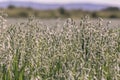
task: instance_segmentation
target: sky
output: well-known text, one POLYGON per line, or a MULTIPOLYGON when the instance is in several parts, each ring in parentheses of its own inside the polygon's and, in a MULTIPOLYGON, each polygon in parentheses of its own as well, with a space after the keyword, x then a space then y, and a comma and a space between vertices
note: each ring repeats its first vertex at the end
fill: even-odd
POLYGON ((62 4, 65 3, 63 4, 68 3, 95 3, 99 4, 97 3, 101 4, 105 4, 116 5, 120 5, 120 0, 0 0, 1 1, 30 1, 34 2, 47 3, 58 3, 62 4))

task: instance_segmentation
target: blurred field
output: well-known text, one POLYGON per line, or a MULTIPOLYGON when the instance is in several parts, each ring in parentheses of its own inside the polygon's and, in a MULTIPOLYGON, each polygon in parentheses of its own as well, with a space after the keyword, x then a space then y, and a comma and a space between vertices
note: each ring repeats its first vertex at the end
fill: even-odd
MULTIPOLYGON (((58 18, 59 19, 36 19, 43 24, 47 25, 48 26, 56 26, 56 24, 59 24, 61 26, 66 22, 67 18, 66 19, 62 19, 58 18)), ((112 28, 116 27, 120 27, 120 19, 109 19, 105 18, 107 19, 103 19, 102 23, 103 22, 102 24, 107 26, 106 23, 110 22, 109 27, 113 27, 112 28)), ((8 18, 7 20, 7 24, 10 24, 8 25, 12 24, 23 23, 27 21, 27 18, 8 18)), ((95 24, 99 21, 96 19, 92 19, 89 21, 95 24)), ((79 25, 81 19, 74 19, 77 25, 79 25)))
POLYGON ((9 7, 5 9, 5 11, 9 16, 9 18, 14 18, 12 17, 17 18, 22 18, 20 17, 25 18, 26 18, 32 15, 37 17, 38 18, 47 19, 54 18, 56 19, 60 17, 63 18, 69 18, 69 17, 73 18, 78 19, 86 15, 88 15, 93 18, 98 18, 98 17, 114 19, 112 18, 120 18, 120 12, 119 8, 113 7, 109 7, 103 10, 95 11, 87 11, 79 9, 77 10, 67 10, 63 8, 62 7, 57 9, 51 10, 38 10, 30 8, 21 8, 23 7, 18 8, 14 6, 9 6, 9 7))

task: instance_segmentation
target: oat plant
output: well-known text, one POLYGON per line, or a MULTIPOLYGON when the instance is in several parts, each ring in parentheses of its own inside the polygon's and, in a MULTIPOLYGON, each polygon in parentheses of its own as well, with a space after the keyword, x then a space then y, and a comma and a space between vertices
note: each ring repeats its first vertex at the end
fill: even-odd
POLYGON ((77 23, 72 19, 68 18, 64 24, 62 24, 54 26, 53 25, 49 26, 43 24, 38 20, 32 17, 29 18, 27 22, 23 23, 18 23, 14 25, 9 25, 11 26, 6 25, 6 21, 1 15, 0 17, 0 80, 120 80, 120 29, 118 28, 114 28, 114 29, 109 27, 109 22, 104 25, 102 24, 104 20, 100 19, 98 19, 96 23, 92 23, 89 17, 85 17, 81 19, 79 24, 75 24, 77 23))

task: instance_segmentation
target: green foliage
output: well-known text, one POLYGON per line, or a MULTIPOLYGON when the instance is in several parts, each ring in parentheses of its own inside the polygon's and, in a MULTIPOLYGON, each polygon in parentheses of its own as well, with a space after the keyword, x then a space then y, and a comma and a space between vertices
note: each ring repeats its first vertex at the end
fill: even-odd
POLYGON ((108 17, 110 18, 118 18, 118 16, 113 14, 108 17))
POLYGON ((109 7, 105 9, 103 10, 105 11, 119 11, 119 8, 117 7, 109 7))
POLYGON ((26 12, 20 12, 19 15, 19 17, 28 17, 30 15, 26 12))
POLYGON ((94 18, 98 18, 98 16, 97 12, 94 12, 90 15, 94 18))
POLYGON ((65 9, 61 7, 60 9, 59 7, 59 11, 61 15, 64 15, 66 13, 65 9))
POLYGON ((17 8, 13 5, 10 5, 9 4, 8 9, 14 9, 17 8))

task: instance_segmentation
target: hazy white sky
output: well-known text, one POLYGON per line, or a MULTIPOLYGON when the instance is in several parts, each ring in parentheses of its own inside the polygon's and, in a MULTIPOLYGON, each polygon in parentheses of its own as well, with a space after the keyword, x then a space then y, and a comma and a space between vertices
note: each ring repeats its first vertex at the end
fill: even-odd
POLYGON ((91 3, 98 3, 107 4, 120 5, 120 0, 0 0, 1 1, 30 1, 34 2, 47 3, 76 3, 81 2, 86 3, 84 2, 91 3))

